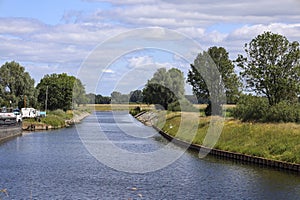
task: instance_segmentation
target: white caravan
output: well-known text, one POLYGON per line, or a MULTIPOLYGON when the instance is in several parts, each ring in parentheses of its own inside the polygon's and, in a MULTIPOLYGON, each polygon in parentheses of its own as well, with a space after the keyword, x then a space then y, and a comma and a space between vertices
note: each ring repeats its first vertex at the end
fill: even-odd
POLYGON ((36 116, 36 109, 32 108, 23 108, 21 109, 22 117, 23 118, 35 118, 36 116))

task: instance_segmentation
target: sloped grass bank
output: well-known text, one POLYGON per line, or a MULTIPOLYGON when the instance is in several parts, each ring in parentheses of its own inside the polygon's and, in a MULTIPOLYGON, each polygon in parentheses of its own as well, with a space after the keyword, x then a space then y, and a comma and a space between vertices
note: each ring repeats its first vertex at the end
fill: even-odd
MULTIPOLYGON (((300 124, 290 123, 246 123, 232 119, 226 119, 219 139, 214 148, 217 149, 249 155, 262 157, 268 159, 276 160, 300 164, 300 124)), ((210 123, 211 117, 199 117, 195 118, 195 113, 179 113, 169 112, 163 117, 159 117, 155 125, 171 136, 175 136, 176 138, 190 142, 191 141, 195 144, 202 145, 210 123), (195 136, 193 134, 195 133, 195 129, 197 130, 195 136)))
POLYGON ((82 108, 78 110, 70 110, 65 112, 65 111, 59 109, 57 110, 47 112, 47 116, 44 118, 40 118, 39 120, 35 119, 24 119, 23 122, 23 128, 24 130, 28 129, 33 130, 44 130, 61 128, 66 127, 73 124, 78 122, 85 117, 90 113, 89 109, 86 109, 82 108))

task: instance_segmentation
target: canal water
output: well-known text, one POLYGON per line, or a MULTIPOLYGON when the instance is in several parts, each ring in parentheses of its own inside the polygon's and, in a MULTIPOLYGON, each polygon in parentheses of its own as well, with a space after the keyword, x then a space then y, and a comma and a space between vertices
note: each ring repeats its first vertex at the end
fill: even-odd
MULTIPOLYGON (((200 160, 195 152, 182 150, 182 156, 167 166, 147 173, 130 173, 114 168, 114 165, 108 166, 92 153, 83 141, 82 130, 91 138, 95 137, 94 125, 100 122, 103 131, 109 140, 113 142, 117 148, 139 154, 156 151, 167 145, 166 141, 151 128, 143 126, 127 113, 98 112, 86 118, 79 126, 54 131, 29 133, 4 143, 0 144, 0 189, 6 189, 8 196, 0 191, 0 199, 109 199, 193 199, 300 199, 300 175, 257 166, 251 166, 241 163, 208 157, 200 160), (138 129, 142 136, 138 137, 138 129), (132 135, 127 134, 132 129, 132 135), (76 130, 81 130, 80 135, 76 130)), ((118 161, 112 152, 111 159, 116 165, 118 161)), ((108 142, 103 140, 99 142, 95 141, 97 145, 105 144, 108 142)), ((169 150, 173 148, 175 152, 181 151, 176 147, 169 146, 169 150)))

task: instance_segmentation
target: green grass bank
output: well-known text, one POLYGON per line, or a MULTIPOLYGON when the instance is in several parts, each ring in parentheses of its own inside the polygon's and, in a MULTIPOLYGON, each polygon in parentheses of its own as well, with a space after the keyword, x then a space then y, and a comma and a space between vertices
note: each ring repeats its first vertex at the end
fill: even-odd
MULTIPOLYGON (((300 124, 290 123, 247 123, 231 118, 227 118, 224 122, 221 134, 217 142, 214 147, 216 149, 222 150, 254 156, 262 157, 268 159, 300 164, 300 124)), ((211 121, 213 117, 203 117, 202 114, 197 113, 177 112, 165 112, 157 115, 156 120, 154 120, 154 125, 161 129, 168 134, 182 140, 190 142, 191 140, 193 144, 202 145, 211 121)))
POLYGON ((62 128, 67 127, 73 124, 78 123, 84 118, 90 114, 90 112, 89 108, 87 108, 81 107, 81 108, 74 110, 65 111, 58 109, 59 110, 49 111, 47 112, 47 116, 38 120, 34 119, 24 119, 23 122, 23 130, 28 130, 26 129, 32 130, 31 127, 34 127, 34 130, 45 130, 62 128))

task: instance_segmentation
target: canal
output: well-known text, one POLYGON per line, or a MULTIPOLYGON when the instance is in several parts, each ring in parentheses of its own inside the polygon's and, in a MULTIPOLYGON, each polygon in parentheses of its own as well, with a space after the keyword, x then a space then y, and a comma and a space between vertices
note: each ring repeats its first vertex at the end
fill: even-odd
MULTIPOLYGON (((215 199, 300 199, 300 175, 257 166, 253 166, 208 156, 201 160, 195 152, 189 151, 170 145, 167 152, 174 151, 176 155, 182 151, 179 157, 166 166, 153 165, 152 171, 147 168, 148 172, 142 172, 140 166, 146 165, 137 159, 133 163, 132 156, 119 158, 114 149, 120 149, 135 155, 146 155, 150 152, 156 152, 165 147, 168 143, 150 127, 146 127, 138 122, 127 113, 98 112, 84 119, 78 126, 54 131, 29 133, 4 143, 0 144, 0 189, 6 189, 8 196, 0 192, 0 199, 125 199, 215 199), (101 127, 102 134, 97 133, 97 126, 101 127), (130 169, 126 170, 126 160, 130 169), (125 168, 118 168, 118 163, 125 168), (139 166, 130 167, 134 163, 139 166), (99 140, 98 135, 102 135, 99 140), (137 170, 136 172, 127 172, 137 170)), ((165 162, 159 157, 156 162, 165 162)))

